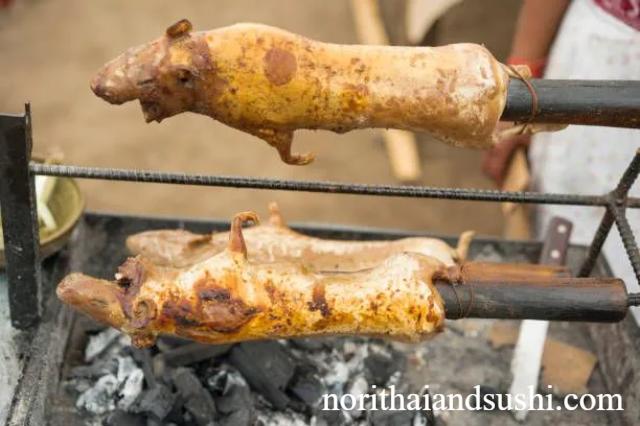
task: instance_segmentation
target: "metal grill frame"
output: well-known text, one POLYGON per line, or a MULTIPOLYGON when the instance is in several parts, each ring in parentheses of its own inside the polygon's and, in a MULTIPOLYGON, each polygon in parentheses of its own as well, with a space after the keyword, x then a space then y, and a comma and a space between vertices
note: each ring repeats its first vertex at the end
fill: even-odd
MULTIPOLYGON (((42 316, 39 240, 34 179, 35 175, 136 182, 279 190, 326 193, 480 201, 589 206, 603 206, 606 210, 578 274, 579 277, 588 277, 615 222, 636 277, 640 284, 640 252, 630 225, 626 217, 626 208, 640 208, 640 198, 628 197, 628 193, 640 173, 640 149, 636 154, 621 178, 616 188, 604 195, 557 194, 417 186, 362 184, 332 182, 283 180, 213 175, 203 175, 120 169, 37 164, 30 161, 32 148, 30 106, 26 104, 24 114, 16 115, 0 114, 0 209, 4 234, 6 267, 9 295, 11 320, 14 327, 25 330, 34 327, 42 316)), ((640 294, 630 294, 629 299, 630 306, 640 303, 640 294)))

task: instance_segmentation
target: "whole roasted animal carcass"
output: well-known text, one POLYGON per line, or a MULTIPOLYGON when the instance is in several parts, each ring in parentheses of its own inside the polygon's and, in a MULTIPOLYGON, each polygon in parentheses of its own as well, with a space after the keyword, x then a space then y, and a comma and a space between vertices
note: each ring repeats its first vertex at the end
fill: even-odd
POLYGON ((130 49, 104 66, 90 84, 94 93, 114 105, 138 99, 147 122, 158 121, 185 112, 207 115, 225 124, 258 137, 277 149, 283 162, 301 166, 314 160, 312 154, 293 154, 291 150, 294 130, 303 129, 324 129, 340 133, 362 128, 396 128, 429 133, 437 139, 459 147, 490 148, 500 140, 496 128, 506 104, 507 87, 511 72, 528 76, 528 67, 514 72, 498 62, 485 47, 474 44, 456 44, 439 47, 415 47, 344 45, 322 43, 270 26, 245 23, 203 32, 193 32, 190 21, 182 20, 168 28, 163 36, 146 44, 130 49))
MULTIPOLYGON (((405 252, 418 253, 435 258, 449 267, 466 260, 469 245, 474 234, 473 230, 461 234, 458 245, 455 249, 443 241, 435 238, 415 237, 389 241, 352 241, 330 240, 311 237, 295 232, 287 226, 275 202, 269 206, 270 216, 269 221, 245 230, 244 235, 250 260, 259 263, 284 262, 295 262, 320 272, 350 272, 366 270, 382 264, 390 255, 405 252)), ((224 232, 202 235, 183 230, 152 230, 129 236, 125 244, 133 255, 139 255, 158 265, 177 267, 191 266, 225 250, 228 246, 229 232, 224 232)))
POLYGON ((186 268, 160 267, 140 256, 128 259, 120 268, 114 281, 101 280, 77 273, 68 276, 58 285, 57 294, 60 299, 99 322, 106 323, 130 335, 135 346, 142 347, 153 344, 159 334, 175 335, 207 343, 225 343, 245 340, 325 335, 354 334, 386 337, 406 341, 420 341, 442 330, 445 316, 443 302, 433 284, 435 277, 447 276, 447 266, 438 259, 416 253, 401 253, 392 255, 379 265, 367 271, 346 273, 318 273, 299 263, 258 263, 248 257, 242 229, 243 221, 259 221, 254 212, 237 214, 233 219, 227 250, 186 268))

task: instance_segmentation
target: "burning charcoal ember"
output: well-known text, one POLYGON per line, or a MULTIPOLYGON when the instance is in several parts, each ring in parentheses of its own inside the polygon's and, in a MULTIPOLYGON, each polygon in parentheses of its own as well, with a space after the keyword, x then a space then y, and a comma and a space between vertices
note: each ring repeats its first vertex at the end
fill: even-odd
POLYGON ((147 423, 144 417, 138 414, 130 413, 117 409, 110 413, 107 418, 105 422, 104 421, 105 426, 146 426, 147 423))
MULTIPOLYGON (((367 394, 370 390, 369 386, 365 378, 361 376, 359 376, 354 379, 347 388, 346 393, 350 394, 354 397, 356 401, 359 401, 361 396, 367 394)), ((362 417, 365 413, 365 411, 360 409, 360 404, 356 403, 353 408, 346 411, 352 419, 358 419, 362 417)))
POLYGON ((370 344, 368 356, 364 360, 364 365, 367 373, 366 377, 369 383, 379 386, 386 386, 392 374, 404 370, 406 363, 406 357, 400 352, 391 348, 376 344, 370 344))
POLYGON ((85 361, 89 363, 102 354, 110 347, 118 341, 122 334, 117 330, 112 328, 108 328, 100 333, 90 337, 89 342, 85 350, 85 361))
POLYGON ((155 376, 154 369, 151 354, 149 349, 133 349, 132 354, 134 359, 141 368, 144 374, 144 378, 147 386, 149 388, 155 387, 157 383, 156 374, 155 376))
POLYGON ((286 408, 290 400, 285 391, 294 374, 294 360, 280 343, 272 341, 262 341, 258 342, 247 342, 234 346, 229 355, 229 359, 232 364, 244 377, 250 385, 270 402, 276 409, 281 410, 286 408))
POLYGON ((175 369, 172 375, 174 384, 184 401, 184 406, 191 415, 198 426, 206 426, 212 423, 216 415, 216 409, 214 401, 211 395, 202 385, 194 373, 187 369, 182 367, 175 369))
POLYGON ((198 343, 191 343, 191 344, 180 346, 176 348, 160 354, 156 356, 162 358, 167 365, 173 367, 186 366, 212 358, 216 358, 225 354, 230 350, 231 345, 209 345, 198 343))
POLYGON ((96 379, 109 374, 115 374, 118 368, 117 361, 113 359, 109 359, 101 362, 94 361, 93 364, 76 366, 70 370, 68 377, 71 378, 79 378, 96 379))
POLYGON ((310 369, 299 369, 289 386, 289 391, 295 396, 310 407, 314 407, 321 401, 322 395, 327 393, 327 389, 314 371, 310 369))
POLYGON ((83 409, 92 414, 104 414, 114 409, 115 407, 114 397, 118 387, 118 383, 117 379, 114 375, 110 374, 99 379, 93 387, 87 390, 80 395, 76 402, 76 407, 79 409, 83 409))
POLYGON ((117 404, 117 407, 128 412, 137 400, 141 393, 143 388, 144 374, 142 370, 138 368, 136 368, 126 376, 123 384, 120 389, 119 394, 120 399, 117 404))
POLYGON ((132 410, 139 413, 143 413, 156 420, 164 420, 173 408, 174 404, 176 401, 176 394, 172 393, 168 387, 161 385, 159 385, 142 393, 132 410))

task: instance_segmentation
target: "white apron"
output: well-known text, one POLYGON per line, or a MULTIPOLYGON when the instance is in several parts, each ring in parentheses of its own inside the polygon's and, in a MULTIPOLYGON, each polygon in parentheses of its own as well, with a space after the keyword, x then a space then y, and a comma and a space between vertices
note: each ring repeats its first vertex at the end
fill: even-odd
MULTIPOLYGON (((565 130, 553 133, 542 133, 534 136, 529 153, 533 190, 548 193, 603 194, 612 190, 640 146, 640 130, 585 126, 570 126, 565 130)), ((601 9, 590 0, 574 0, 566 15, 550 55, 545 77, 551 79, 589 79, 640 80, 640 32, 614 18, 601 9)), ((604 212, 604 208, 544 205, 535 207, 535 233, 539 238, 543 236, 550 218, 554 216, 565 217, 574 223, 572 242, 579 244, 590 244, 604 212)), ((603 248, 614 275, 624 280, 629 291, 636 292, 640 290, 615 224, 603 248)), ((627 216, 635 235, 636 241, 640 241, 640 209, 627 209, 627 216)), ((629 196, 640 197, 640 178, 629 192, 629 196)), ((640 325, 640 308, 634 308, 633 312, 640 325)))

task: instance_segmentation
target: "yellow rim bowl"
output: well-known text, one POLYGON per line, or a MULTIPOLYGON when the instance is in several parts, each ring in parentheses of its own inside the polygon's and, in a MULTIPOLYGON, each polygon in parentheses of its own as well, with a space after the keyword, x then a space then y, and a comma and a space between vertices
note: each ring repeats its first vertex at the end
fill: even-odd
MULTIPOLYGON (((52 215, 56 221, 57 227, 55 231, 48 233, 40 232, 40 258, 44 259, 52 255, 62 249, 69 240, 72 232, 82 216, 84 209, 84 198, 76 181, 71 178, 56 178, 56 183, 50 198, 47 204, 52 215)), ((5 267, 4 246, 4 241, 0 237, 0 267, 5 267)), ((42 162, 35 159, 34 161, 42 162)))

